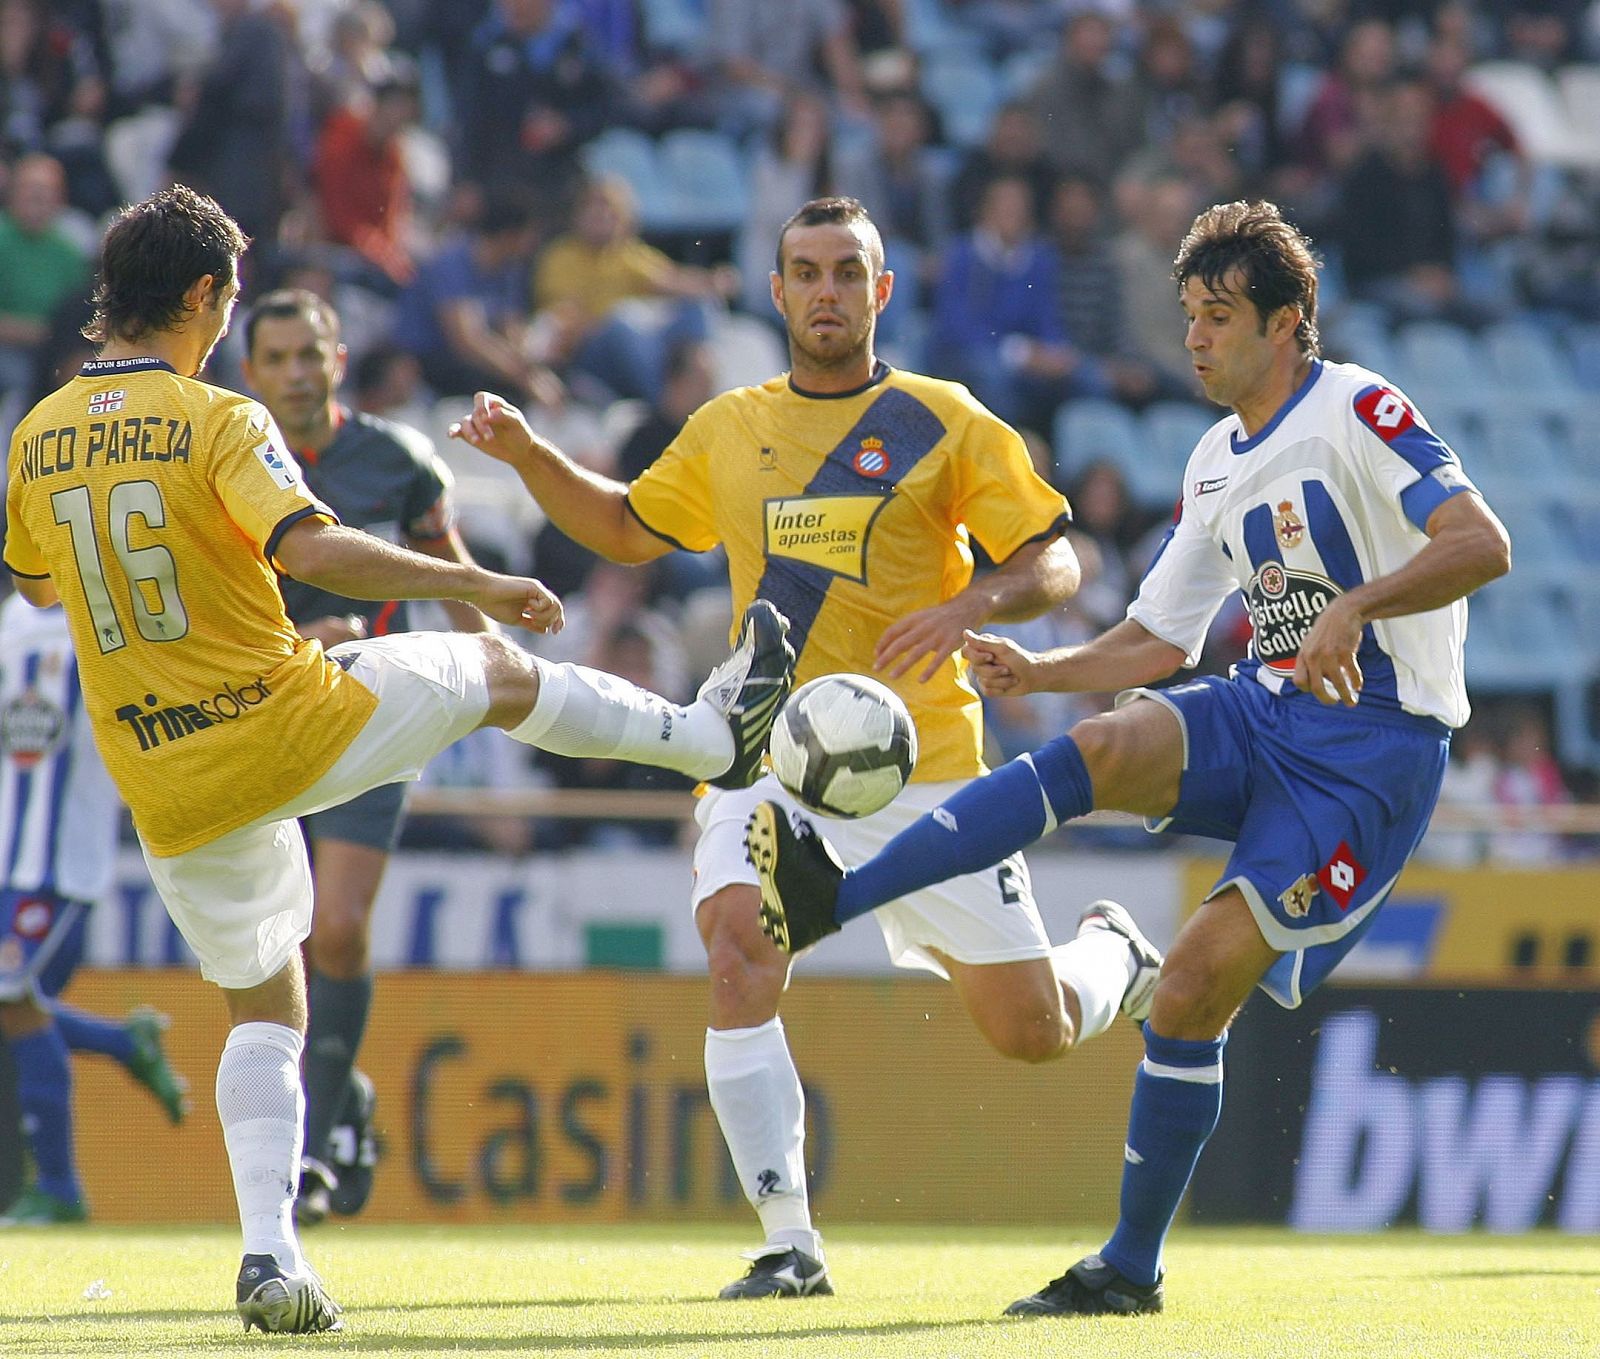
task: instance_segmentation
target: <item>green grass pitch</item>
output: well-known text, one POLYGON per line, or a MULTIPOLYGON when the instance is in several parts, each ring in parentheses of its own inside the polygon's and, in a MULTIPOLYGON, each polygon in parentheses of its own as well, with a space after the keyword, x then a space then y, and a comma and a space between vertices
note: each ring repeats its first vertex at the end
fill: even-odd
POLYGON ((1170 1250, 1167 1312, 1139 1319, 1000 1320, 998 1312, 1097 1244, 1089 1235, 1016 1229, 842 1228, 828 1238, 838 1297, 731 1305, 709 1298, 742 1268, 735 1252, 748 1241, 728 1228, 346 1227, 309 1235, 312 1258, 347 1311, 347 1330, 331 1337, 245 1337, 230 1304, 238 1240, 230 1229, 80 1228, 0 1232, 0 1354, 7 1356, 180 1356, 294 1351, 405 1357, 437 1354, 702 1357, 763 1356, 977 1359, 1064 1355, 1121 1358, 1518 1359, 1600 1356, 1600 1239, 1556 1236, 1439 1238, 1404 1232, 1372 1237, 1307 1238, 1281 1231, 1180 1229, 1170 1250))

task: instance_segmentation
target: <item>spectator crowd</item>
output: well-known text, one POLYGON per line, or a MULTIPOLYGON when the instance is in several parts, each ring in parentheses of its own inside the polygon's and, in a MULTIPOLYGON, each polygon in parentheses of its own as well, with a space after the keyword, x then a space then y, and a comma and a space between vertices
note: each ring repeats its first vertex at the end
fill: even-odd
MULTIPOLYGON (((766 282, 777 227, 801 201, 824 192, 860 196, 882 227, 897 292, 879 333, 885 358, 962 382, 1030 439, 1039 467, 1072 495, 1089 583, 1067 611, 1022 630, 1030 645, 1074 641, 1122 615, 1178 485, 1163 496, 1092 442, 1068 446, 1072 405, 1204 425, 1169 271, 1179 238, 1201 206, 1246 195, 1279 201, 1325 251, 1324 326, 1332 356, 1383 366, 1360 343, 1417 320, 1475 329, 1522 318, 1546 329, 1600 371, 1600 0, 1206 0, 49 0, 0 1, 0 429, 76 367, 99 224, 117 207, 177 178, 213 194, 253 238, 244 293, 306 285, 335 303, 351 353, 348 402, 425 429, 456 469, 464 531, 478 556, 537 573, 570 597, 563 653, 671 691, 719 651, 727 606, 718 564, 677 554, 627 573, 599 564, 545 523, 502 470, 441 438, 478 387, 504 392, 581 462, 625 479, 650 462, 699 403, 724 386, 767 378, 787 365, 766 282), (1559 87, 1574 112, 1559 139, 1534 142, 1516 90, 1559 87)), ((1497 737, 1462 741, 1460 786, 1509 805, 1564 798, 1595 771, 1556 767, 1544 708, 1508 704, 1483 719, 1497 737)), ((475 768, 469 749, 442 779, 638 787, 637 769, 475 768)), ((997 753, 1031 746, 1068 725, 1078 699, 995 706, 997 753)), ((1242 618, 1223 616, 1207 665, 1238 655, 1242 618)), ((1470 852, 1527 858, 1540 846, 1510 833, 1470 852)), ((213 379, 242 388, 234 340, 213 360, 213 379)), ((617 832, 566 826, 556 842, 617 832)))

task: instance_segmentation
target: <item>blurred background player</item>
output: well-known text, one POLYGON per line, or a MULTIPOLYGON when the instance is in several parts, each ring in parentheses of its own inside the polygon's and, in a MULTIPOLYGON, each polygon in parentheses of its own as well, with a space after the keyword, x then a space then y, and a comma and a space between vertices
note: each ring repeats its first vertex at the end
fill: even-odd
MULTIPOLYGON (((370 924, 373 905, 403 817, 406 784, 383 785, 305 820, 311 850, 316 903, 307 949, 309 1013, 305 1055, 306 1138, 297 1217, 302 1224, 319 1222, 330 1210, 346 1215, 360 1211, 370 1192, 377 1145, 371 1131, 376 1094, 369 1078, 354 1068, 371 1004, 370 924)), ((470 560, 455 527, 449 473, 420 432, 348 408, 335 399, 347 360, 336 312, 309 290, 286 290, 267 294, 252 308, 245 323, 245 378, 273 417, 300 463, 307 487, 346 524, 445 561, 470 560)), ((406 601, 362 602, 284 577, 280 582, 287 613, 299 632, 328 648, 348 640, 409 630, 406 601)), ((468 633, 493 629, 481 613, 465 604, 445 600, 443 607, 455 629, 468 633)))
MULTIPOLYGON (((1035 474, 1021 439, 961 386, 890 368, 875 356, 876 321, 894 290, 877 228, 857 199, 808 201, 781 228, 769 297, 787 325, 791 372, 719 396, 701 408, 656 461, 627 486, 583 471, 529 431, 517 410, 484 393, 458 434, 513 465, 559 529, 613 561, 648 562, 678 545, 702 552, 726 545, 736 604, 769 599, 790 618, 803 679, 836 671, 875 672, 904 698, 918 726, 921 753, 911 786, 886 810, 839 826, 860 858, 981 770, 982 710, 954 654, 974 619, 1023 620, 1055 607, 1078 587, 1078 561, 1062 536, 1068 503, 1035 474), (999 566, 974 577, 969 532, 999 566), (796 516, 808 520, 804 534, 784 528, 796 516)), ((698 805, 692 904, 712 975, 705 1057, 709 1095, 744 1191, 767 1233, 746 1275, 721 1290, 723 1299, 814 1296, 833 1292, 810 1211, 804 1155, 804 1094, 778 1013, 789 962, 759 931, 757 878, 744 850, 744 821, 762 798, 785 796, 771 776, 736 794, 709 793, 698 805)), ((1107 1028, 1120 1008, 1137 1009, 1159 959, 1117 906, 1086 914, 1080 937, 1053 951, 1034 904, 1026 863, 1016 855, 997 868, 898 902, 880 919, 893 962, 951 979, 980 1032, 1002 1055, 1037 1063, 1107 1028)))
POLYGON ((42 1225, 83 1221, 89 1213, 75 1165, 69 1049, 112 1056, 153 1093, 173 1122, 181 1121, 186 1109, 186 1083, 169 1065, 160 1045, 165 1018, 142 1008, 121 1022, 81 1012, 56 1000, 82 957, 87 911, 111 889, 121 802, 93 742, 64 611, 58 606, 38 611, 14 595, 0 604, 0 922, 0 1030, 15 1069, 18 1100, 34 1166, 34 1180, 0 1217, 0 1225, 42 1225))

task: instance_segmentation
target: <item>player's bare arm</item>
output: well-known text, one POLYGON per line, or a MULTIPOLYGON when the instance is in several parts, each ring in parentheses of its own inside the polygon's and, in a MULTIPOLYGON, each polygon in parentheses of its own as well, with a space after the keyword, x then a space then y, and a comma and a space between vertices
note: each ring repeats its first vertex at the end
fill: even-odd
POLYGON ((962 649, 981 694, 994 697, 1015 697, 1038 692, 1112 692, 1153 682, 1175 673, 1187 659, 1182 649, 1158 637, 1133 620, 1127 618, 1087 644, 1034 653, 1003 637, 987 634, 969 634, 962 649))
POLYGON ((359 614, 342 615, 328 615, 296 624, 296 629, 302 637, 319 642, 325 650, 347 641, 363 639, 366 635, 366 620, 359 614))
POLYGON ((1510 540, 1502 524, 1475 493, 1454 495, 1434 509, 1426 528, 1430 541, 1403 567, 1339 595, 1325 607, 1301 644, 1293 682, 1326 704, 1356 705, 1363 681, 1357 657, 1364 627, 1371 621, 1440 609, 1467 595, 1510 570, 1510 540))
MULTIPOLYGON (((420 554, 458 563, 473 564, 473 559, 458 531, 452 527, 443 536, 430 538, 405 537, 405 546, 420 554)), ((470 633, 495 631, 495 624, 478 609, 460 601, 447 599, 440 602, 455 631, 470 633)))
POLYGON ((472 605, 497 622, 541 632, 559 632, 564 619, 560 600, 538 580, 500 575, 474 565, 425 556, 388 543, 369 534, 309 517, 292 526, 281 538, 275 559, 290 576, 352 599, 453 599, 472 605))
POLYGON ((901 677, 923 658, 928 658, 917 678, 926 684, 971 631, 994 621, 1019 621, 1038 616, 1075 594, 1082 576, 1077 557, 1065 537, 1026 544, 998 567, 979 576, 957 595, 935 606, 912 613, 890 625, 879 640, 874 659, 875 669, 894 678, 901 677))
POLYGON ((470 415, 449 427, 448 434, 511 466, 557 528, 570 538, 611 561, 634 565, 657 558, 670 550, 670 545, 643 527, 627 507, 625 484, 580 467, 530 428, 521 410, 492 392, 478 392, 470 415))
POLYGON ((12 574, 13 587, 29 604, 39 608, 49 607, 59 602, 59 597, 52 579, 48 577, 38 578, 21 576, 12 574))

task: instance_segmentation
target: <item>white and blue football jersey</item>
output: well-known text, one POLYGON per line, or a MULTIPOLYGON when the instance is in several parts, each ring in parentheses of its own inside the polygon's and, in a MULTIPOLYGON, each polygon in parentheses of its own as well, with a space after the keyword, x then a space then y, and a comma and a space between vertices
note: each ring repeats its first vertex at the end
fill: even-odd
POLYGON ((0 605, 0 891, 49 893, 92 903, 105 895, 112 881, 121 802, 94 743, 84 704, 65 612, 59 605, 37 610, 16 594, 0 605))
MULTIPOLYGON (((1188 461, 1178 514, 1127 613, 1151 633, 1183 649, 1194 665, 1215 612, 1235 589, 1242 591, 1252 619, 1251 655, 1235 669, 1281 695, 1294 695, 1292 677, 1301 642, 1328 601, 1353 587, 1401 568, 1429 541, 1423 527, 1434 509, 1451 495, 1474 489, 1455 454, 1431 429, 1402 392, 1380 376, 1359 366, 1315 360, 1307 377, 1267 426, 1248 439, 1237 415, 1229 415, 1204 434, 1188 461)), ((1470 714, 1462 672, 1467 603, 1461 599, 1441 609, 1369 623, 1357 655, 1365 681, 1359 702, 1430 717, 1459 728, 1470 714)))

